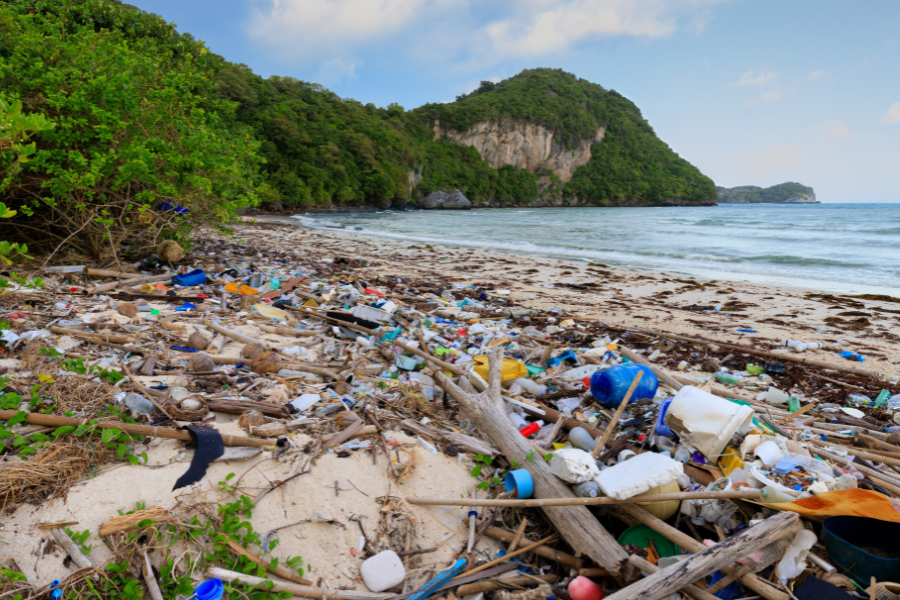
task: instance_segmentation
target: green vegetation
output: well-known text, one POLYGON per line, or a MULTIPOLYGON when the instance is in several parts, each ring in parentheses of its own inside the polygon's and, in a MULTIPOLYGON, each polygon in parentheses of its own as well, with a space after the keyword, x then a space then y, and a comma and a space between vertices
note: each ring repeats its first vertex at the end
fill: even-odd
POLYGON ((754 186, 744 186, 732 188, 716 187, 719 203, 807 203, 815 201, 816 197, 813 188, 794 182, 788 182, 765 188, 754 186))
POLYGON ((436 190, 458 188, 475 203, 528 203, 542 200, 542 193, 585 204, 698 203, 714 199, 713 183, 659 140, 633 103, 613 91, 558 70, 532 69, 499 83, 484 82, 479 89, 448 104, 429 104, 409 112, 394 103, 385 108, 342 98, 316 84, 275 76, 266 79, 207 51, 204 45, 160 18, 114 0, 6 0, 0 3, 0 176, 11 218, 0 223, 0 237, 13 244, 28 241, 34 251, 72 252, 95 259, 145 251, 166 237, 188 241, 192 225, 205 222, 226 228, 239 208, 263 203, 303 207, 323 206, 401 205, 436 190), (573 149, 605 128, 605 140, 593 146, 591 159, 565 186, 551 173, 535 174, 511 165, 494 170, 473 148, 434 138, 434 122, 461 130, 483 120, 513 119, 549 126, 562 146, 573 149))
POLYGON ((592 146, 592 156, 589 163, 577 170, 572 180, 564 188, 563 197, 576 197, 589 204, 633 203, 638 204, 681 203, 687 204, 713 200, 715 196, 714 184, 695 167, 680 157, 657 137, 636 106, 618 93, 557 69, 533 69, 498 83, 484 82, 471 94, 458 97, 456 102, 448 104, 429 104, 412 112, 431 124, 438 118, 442 126, 462 132, 478 122, 505 118, 542 124, 556 133, 554 139, 567 148, 574 149, 581 141, 594 139, 602 126, 606 129, 603 141, 592 146))

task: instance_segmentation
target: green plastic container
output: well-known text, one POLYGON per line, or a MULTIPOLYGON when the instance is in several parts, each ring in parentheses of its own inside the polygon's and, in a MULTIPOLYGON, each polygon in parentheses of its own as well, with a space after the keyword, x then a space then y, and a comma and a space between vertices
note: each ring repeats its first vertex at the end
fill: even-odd
POLYGON ((652 539, 655 548, 660 557, 670 557, 678 554, 678 549, 676 544, 667 539, 663 536, 645 525, 638 524, 630 527, 621 534, 618 539, 618 543, 622 545, 629 544, 637 546, 645 549, 649 547, 649 543, 652 539))

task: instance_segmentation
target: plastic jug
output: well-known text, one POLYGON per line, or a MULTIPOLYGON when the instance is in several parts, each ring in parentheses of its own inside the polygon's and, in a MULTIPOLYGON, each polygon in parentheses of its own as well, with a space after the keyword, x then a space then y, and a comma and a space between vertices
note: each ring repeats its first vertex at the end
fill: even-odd
POLYGON ((572 445, 587 452, 592 452, 597 444, 588 431, 580 427, 576 427, 569 431, 569 439, 572 445))
POLYGON ((643 371, 643 375, 631 398, 631 403, 643 398, 655 398, 659 383, 651 369, 644 365, 621 365, 597 372, 591 377, 591 391, 597 402, 604 406, 611 407, 617 407, 623 399, 628 389, 639 371, 643 371))
MULTIPOLYGON (((522 362, 504 358, 502 362, 501 373, 501 381, 508 381, 528 376, 528 370, 522 362)), ((482 355, 474 357, 475 365, 473 370, 487 382, 489 379, 489 362, 487 356, 482 355)))

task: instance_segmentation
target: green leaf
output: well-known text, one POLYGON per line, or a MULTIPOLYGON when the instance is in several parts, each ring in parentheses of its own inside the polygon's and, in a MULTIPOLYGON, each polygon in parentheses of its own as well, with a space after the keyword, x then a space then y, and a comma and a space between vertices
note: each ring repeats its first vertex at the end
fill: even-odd
POLYGON ((479 464, 472 469, 471 474, 472 477, 478 477, 483 469, 483 465, 479 464))
POLYGON ((134 465, 138 465, 139 463, 139 458, 132 454, 129 454, 126 458, 130 463, 134 465))
POLYGON ((117 428, 111 428, 107 429, 104 429, 101 436, 103 443, 108 443, 118 438, 122 431, 117 428))

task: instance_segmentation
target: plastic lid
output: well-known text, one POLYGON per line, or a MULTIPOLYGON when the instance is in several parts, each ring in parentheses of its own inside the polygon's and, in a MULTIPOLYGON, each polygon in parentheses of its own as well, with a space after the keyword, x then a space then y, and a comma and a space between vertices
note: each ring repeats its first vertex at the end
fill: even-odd
POLYGON ((779 461, 774 467, 774 472, 781 474, 786 474, 794 470, 798 467, 804 465, 804 461, 802 459, 792 458, 786 458, 779 461))

